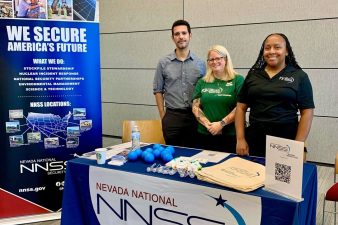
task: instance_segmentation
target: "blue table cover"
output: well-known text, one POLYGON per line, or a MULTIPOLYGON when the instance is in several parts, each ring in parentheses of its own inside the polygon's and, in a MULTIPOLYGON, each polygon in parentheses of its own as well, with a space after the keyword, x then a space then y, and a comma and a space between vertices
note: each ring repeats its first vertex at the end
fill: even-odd
MULTIPOLYGON (((233 192, 238 192, 238 191, 213 184, 189 178, 181 178, 177 173, 173 176, 147 172, 146 169, 149 165, 141 161, 129 162, 121 166, 114 166, 106 164, 102 165, 98 165, 95 160, 91 160, 83 158, 77 158, 69 161, 68 160, 65 181, 65 187, 63 195, 61 222, 62 225, 94 225, 99 223, 92 206, 89 190, 89 179, 88 175, 90 166, 106 168, 158 177, 210 187, 219 188, 233 192)), ((256 190, 245 194, 262 197, 262 206, 261 225, 316 225, 317 189, 317 171, 315 165, 308 163, 304 163, 303 174, 303 178, 302 195, 305 201, 298 202, 267 191, 262 188, 256 190)), ((197 154, 199 150, 175 147, 176 151, 176 156, 191 156, 197 154)), ((246 157, 242 157, 264 165, 264 158, 246 157)), ((206 166, 212 165, 210 162, 206 166)), ((231 155, 227 158, 235 156, 231 155)))

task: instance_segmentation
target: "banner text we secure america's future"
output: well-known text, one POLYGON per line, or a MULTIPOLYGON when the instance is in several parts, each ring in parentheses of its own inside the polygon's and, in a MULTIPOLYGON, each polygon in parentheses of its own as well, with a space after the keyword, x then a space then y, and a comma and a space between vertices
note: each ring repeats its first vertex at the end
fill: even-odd
POLYGON ((29 26, 6 26, 7 32, 8 42, 7 49, 8 51, 29 52, 87 52, 86 28, 78 28, 56 27, 44 27, 36 26, 31 30, 29 26))

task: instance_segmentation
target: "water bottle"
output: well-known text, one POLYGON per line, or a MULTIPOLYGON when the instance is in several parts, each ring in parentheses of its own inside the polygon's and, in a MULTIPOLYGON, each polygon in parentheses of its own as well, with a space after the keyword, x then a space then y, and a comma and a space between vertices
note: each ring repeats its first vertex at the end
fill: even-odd
POLYGON ((131 138, 132 146, 132 150, 135 150, 140 148, 140 133, 139 129, 137 125, 134 125, 132 129, 131 138))

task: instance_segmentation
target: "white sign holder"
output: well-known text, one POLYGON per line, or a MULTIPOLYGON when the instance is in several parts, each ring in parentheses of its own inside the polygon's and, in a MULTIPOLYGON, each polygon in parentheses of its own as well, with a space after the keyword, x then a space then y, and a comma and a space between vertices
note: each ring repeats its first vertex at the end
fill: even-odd
POLYGON ((302 197, 303 164, 304 150, 304 142, 301 142, 287 139, 270 136, 266 135, 266 169, 265 190, 281 195, 284 197, 300 202, 304 200, 302 197))

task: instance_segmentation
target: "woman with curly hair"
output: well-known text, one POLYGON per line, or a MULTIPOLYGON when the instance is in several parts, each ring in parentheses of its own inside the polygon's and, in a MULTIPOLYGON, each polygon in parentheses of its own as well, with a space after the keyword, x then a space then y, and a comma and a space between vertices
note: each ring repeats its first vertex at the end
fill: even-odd
POLYGON ((296 60, 288 39, 284 34, 278 33, 274 33, 267 36, 262 45, 256 62, 250 70, 239 93, 235 118, 237 142, 236 151, 238 155, 246 155, 265 156, 266 140, 266 135, 275 136, 305 142, 310 130, 313 116, 314 106, 312 87, 307 74, 301 69, 296 60), (250 108, 249 119, 249 126, 245 128, 245 116, 248 108, 250 108), (298 111, 300 114, 300 119, 298 119, 298 111))

